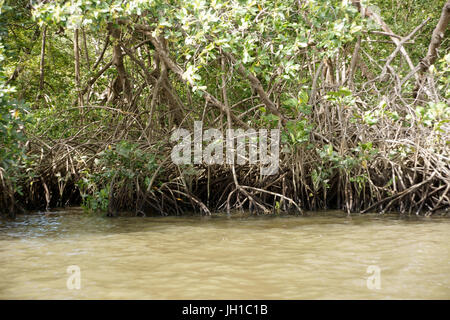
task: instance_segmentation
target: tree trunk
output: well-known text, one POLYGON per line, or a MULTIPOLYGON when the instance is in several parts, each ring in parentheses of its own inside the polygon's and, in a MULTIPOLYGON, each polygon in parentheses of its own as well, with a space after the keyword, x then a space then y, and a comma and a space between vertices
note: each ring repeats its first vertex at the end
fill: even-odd
POLYGON ((88 49, 87 44, 86 34, 83 28, 82 33, 84 50, 86 62, 88 70, 90 70, 90 61, 88 49))
POLYGON ((46 36, 47 26, 44 26, 42 30, 42 42, 41 46, 40 63, 40 78, 39 91, 39 95, 40 97, 44 88, 44 76, 45 56, 46 36))
POLYGON ((75 28, 74 35, 74 47, 75 69, 75 80, 78 99, 78 105, 81 109, 81 119, 83 122, 84 115, 83 104, 83 97, 81 92, 80 79, 80 65, 79 44, 79 30, 75 28))
POLYGON ((427 55, 422 59, 421 63, 421 67, 420 71, 425 72, 435 61, 437 57, 438 51, 444 37, 448 25, 450 21, 450 0, 448 0, 444 6, 438 23, 432 34, 432 38, 428 50, 427 55))
POLYGON ((450 0, 448 0, 444 6, 439 20, 437 25, 433 32, 427 54, 420 62, 419 66, 419 76, 416 80, 416 84, 413 93, 413 97, 417 100, 422 102, 423 98, 420 88, 426 88, 426 78, 427 78, 425 74, 429 67, 434 64, 437 58, 439 48, 441 44, 450 21, 450 0))
MULTIPOLYGON (((131 91, 131 87, 126 71, 124 64, 123 57, 122 49, 120 43, 121 32, 111 24, 109 24, 108 29, 110 31, 111 35, 114 39, 113 54, 113 63, 115 66, 118 73, 119 89, 123 94, 127 104, 131 104, 132 100, 131 91)), ((121 92, 117 92, 118 95, 121 92)))

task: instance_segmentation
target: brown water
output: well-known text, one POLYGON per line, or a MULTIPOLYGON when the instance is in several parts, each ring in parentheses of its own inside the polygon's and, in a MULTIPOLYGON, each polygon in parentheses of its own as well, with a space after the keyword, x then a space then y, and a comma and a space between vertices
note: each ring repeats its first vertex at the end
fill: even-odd
POLYGON ((0 299, 7 299, 215 299, 437 299, 450 299, 450 219, 434 217, 430 219, 389 217, 373 215, 348 218, 343 214, 334 212, 306 217, 225 217, 102 218, 83 214, 80 210, 73 209, 46 215, 19 216, 15 221, 0 220, 0 299), (81 289, 69 289, 67 268, 72 265, 79 266, 81 289), (368 277, 379 275, 380 288, 368 285, 368 277), (379 274, 367 273, 369 265, 379 269, 379 274))

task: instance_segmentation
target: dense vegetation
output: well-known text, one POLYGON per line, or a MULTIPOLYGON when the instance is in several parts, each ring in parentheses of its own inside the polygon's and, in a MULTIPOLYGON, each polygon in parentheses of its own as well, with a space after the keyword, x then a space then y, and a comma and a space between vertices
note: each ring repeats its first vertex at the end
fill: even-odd
POLYGON ((180 214, 191 210, 205 212, 246 208, 258 213, 336 208, 350 212, 387 211, 430 214, 450 207, 450 172, 450 63, 449 40, 450 0, 374 0, 370 1, 328 0, 274 0, 270 1, 218 0, 110 0, 46 1, 0 0, 0 210, 10 215, 29 209, 42 209, 80 203, 87 209, 112 214, 127 210, 139 215, 160 214, 180 214), (194 121, 203 121, 203 128, 281 129, 280 169, 276 175, 260 176, 261 163, 240 165, 176 165, 171 160, 171 132, 180 127, 193 131, 194 121))

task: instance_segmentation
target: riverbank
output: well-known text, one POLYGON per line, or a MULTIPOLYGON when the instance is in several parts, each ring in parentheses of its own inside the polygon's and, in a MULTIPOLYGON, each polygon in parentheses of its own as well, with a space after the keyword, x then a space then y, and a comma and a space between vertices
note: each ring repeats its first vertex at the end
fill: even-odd
MULTIPOLYGON (((277 175, 260 176, 260 165, 176 165, 170 159, 171 145, 168 140, 166 147, 149 146, 145 143, 122 141, 105 145, 98 140, 96 148, 87 149, 81 144, 64 139, 54 143, 53 147, 36 149, 39 145, 31 142, 27 158, 37 160, 29 168, 23 167, 25 173, 15 177, 14 188, 5 177, 0 187, 2 193, 0 211, 11 216, 31 210, 41 210, 70 205, 83 205, 88 211, 101 212, 113 216, 122 211, 134 212, 134 215, 179 215, 193 211, 207 215, 216 212, 228 212, 234 210, 248 210, 256 214, 285 213, 300 214, 304 211, 331 209, 344 210, 348 214, 357 213, 394 211, 403 214, 414 214, 431 215, 437 212, 449 209, 450 165, 445 140, 436 136, 432 145, 427 146, 430 136, 415 131, 416 143, 408 139, 412 129, 404 131, 404 138, 397 140, 381 140, 381 136, 388 138, 402 128, 397 127, 388 132, 375 125, 368 131, 360 131, 363 135, 374 134, 369 140, 378 142, 362 144, 357 137, 353 143, 347 136, 338 137, 330 131, 319 134, 324 140, 337 142, 329 145, 316 139, 312 131, 306 146, 292 148, 287 144, 282 144, 277 175), (342 142, 346 144, 345 151, 341 149, 342 142), (37 159, 38 150, 42 152, 37 159)), ((433 132, 423 126, 420 130, 433 132)))

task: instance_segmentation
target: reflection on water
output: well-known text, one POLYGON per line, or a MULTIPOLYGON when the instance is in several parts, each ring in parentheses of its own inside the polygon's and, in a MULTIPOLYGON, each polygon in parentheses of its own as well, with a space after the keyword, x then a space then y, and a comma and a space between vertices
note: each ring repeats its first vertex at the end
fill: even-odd
POLYGON ((450 299, 450 219, 434 217, 430 219, 416 218, 380 217, 376 215, 347 218, 336 212, 305 217, 240 217, 228 218, 224 216, 205 217, 107 218, 86 215, 76 209, 45 215, 20 216, 14 221, 0 220, 0 299, 220 299, 417 299, 450 299), (66 271, 70 265, 78 265, 81 271, 81 290, 69 290, 66 285, 69 275, 66 271), (381 289, 371 291, 367 286, 367 268, 372 265, 380 268, 381 289))

